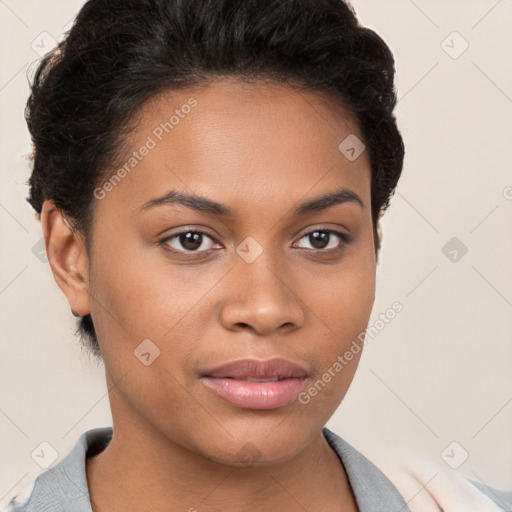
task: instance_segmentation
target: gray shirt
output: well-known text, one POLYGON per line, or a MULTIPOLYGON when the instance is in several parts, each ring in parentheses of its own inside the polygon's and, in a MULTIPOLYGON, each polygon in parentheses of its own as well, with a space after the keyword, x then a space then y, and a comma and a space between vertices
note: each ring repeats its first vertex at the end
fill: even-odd
MULTIPOLYGON (((5 512, 92 512, 86 476, 86 458, 100 453, 110 442, 112 435, 112 427, 103 427, 89 430, 82 434, 70 452, 60 462, 37 477, 28 496, 19 501, 13 498, 5 512)), ((326 440, 338 456, 345 469, 360 512, 411 512, 403 497, 392 483, 374 464, 348 443, 325 427, 322 432, 326 440)))

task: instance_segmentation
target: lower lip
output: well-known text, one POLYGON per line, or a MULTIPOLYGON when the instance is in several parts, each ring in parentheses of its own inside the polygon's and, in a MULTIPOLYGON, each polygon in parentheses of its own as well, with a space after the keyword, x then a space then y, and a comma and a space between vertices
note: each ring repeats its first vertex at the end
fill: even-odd
POLYGON ((305 385, 306 379, 293 378, 285 379, 280 381, 258 382, 252 382, 229 378, 222 378, 204 377, 202 380, 206 386, 220 397, 232 404, 241 408, 254 409, 274 409, 288 404, 296 398, 305 385))

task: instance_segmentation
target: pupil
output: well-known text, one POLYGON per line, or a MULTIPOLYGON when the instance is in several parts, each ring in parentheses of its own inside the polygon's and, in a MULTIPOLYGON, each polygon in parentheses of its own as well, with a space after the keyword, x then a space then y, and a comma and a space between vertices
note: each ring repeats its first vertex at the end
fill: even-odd
POLYGON ((315 249, 320 249, 324 248, 328 245, 329 239, 329 233, 328 233, 324 231, 315 231, 309 235, 310 237, 310 241, 312 245, 315 249))
POLYGON ((202 242, 202 233, 190 233, 186 233, 180 234, 180 242, 183 247, 187 249, 192 250, 196 249, 200 247, 202 242))

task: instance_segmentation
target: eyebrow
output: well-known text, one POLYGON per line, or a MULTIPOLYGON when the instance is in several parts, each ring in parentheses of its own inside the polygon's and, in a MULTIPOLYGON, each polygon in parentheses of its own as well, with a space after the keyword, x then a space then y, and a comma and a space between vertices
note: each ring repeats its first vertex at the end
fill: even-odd
MULTIPOLYGON (((234 211, 227 206, 207 198, 191 194, 187 194, 174 190, 170 190, 163 195, 153 199, 143 204, 138 210, 143 211, 157 206, 178 204, 194 210, 218 216, 235 216, 234 211)), ((339 204, 348 203, 358 204, 364 210, 364 203, 356 193, 349 189, 342 188, 302 203, 293 212, 293 216, 301 216, 311 212, 320 211, 339 204)))

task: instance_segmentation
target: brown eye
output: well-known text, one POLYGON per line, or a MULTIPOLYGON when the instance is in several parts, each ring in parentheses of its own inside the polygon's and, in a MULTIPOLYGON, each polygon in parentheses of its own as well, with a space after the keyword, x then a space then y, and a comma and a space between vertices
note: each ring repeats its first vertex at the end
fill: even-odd
POLYGON ((205 233, 198 231, 188 231, 184 231, 170 236, 161 241, 163 243, 169 246, 174 250, 180 252, 202 252, 210 249, 213 247, 209 247, 208 240, 212 246, 213 244, 213 239, 205 233))
POLYGON ((331 234, 324 231, 316 231, 308 234, 309 241, 315 249, 324 249, 328 246, 331 236, 331 234))
POLYGON ((303 248, 322 251, 340 248, 349 242, 349 236, 343 233, 337 231, 325 229, 317 229, 304 235, 300 240, 306 240, 310 245, 310 247, 300 247, 303 248))
POLYGON ((203 234, 194 232, 190 232, 188 233, 183 233, 178 236, 178 240, 182 247, 188 250, 192 250, 193 251, 197 249, 202 245, 203 239, 203 234))

